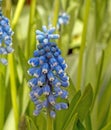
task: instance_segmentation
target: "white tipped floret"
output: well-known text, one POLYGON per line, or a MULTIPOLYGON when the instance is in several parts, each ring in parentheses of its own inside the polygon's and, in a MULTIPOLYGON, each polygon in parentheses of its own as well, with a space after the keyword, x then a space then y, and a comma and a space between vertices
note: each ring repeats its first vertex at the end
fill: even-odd
POLYGON ((40 81, 38 81, 38 86, 42 86, 44 84, 40 81))
POLYGON ((36 73, 34 73, 34 76, 37 78, 40 76, 36 73))
POLYGON ((45 75, 48 71, 47 69, 42 69, 42 71, 45 75))
POLYGON ((46 38, 43 40, 44 44, 48 44, 48 39, 46 38))

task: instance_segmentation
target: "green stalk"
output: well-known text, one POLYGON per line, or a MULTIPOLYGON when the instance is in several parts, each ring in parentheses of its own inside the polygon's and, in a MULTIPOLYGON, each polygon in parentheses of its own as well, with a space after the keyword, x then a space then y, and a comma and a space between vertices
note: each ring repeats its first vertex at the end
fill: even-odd
MULTIPOLYGON (((14 69, 13 56, 11 53, 9 56, 8 54, 8 60, 9 66, 8 66, 9 68, 10 82, 11 89, 10 87, 11 91, 11 97, 14 114, 14 116, 15 122, 16 130, 18 129, 18 125, 19 115, 18 109, 17 98, 16 85, 15 74, 14 69)), ((6 3, 6 11, 7 17, 11 18, 10 17, 11 7, 11 1, 8 1, 8 4, 6 1, 5 5, 6 3)))
POLYGON ((53 10, 54 14, 53 12, 53 19, 52 24, 55 28, 57 23, 59 11, 60 5, 60 0, 55 0, 54 3, 54 12, 53 10))
MULTIPOLYGON (((59 12, 60 4, 60 0, 55 0, 54 3, 53 17, 52 25, 55 27, 56 27, 58 19, 59 12)), ((61 36, 58 40, 58 45, 61 50, 62 48, 61 41, 62 43, 61 39, 62 41, 61 36)), ((61 34, 60 33, 59 30, 57 33, 61 34)))
POLYGON ((26 0, 19 0, 15 11, 14 17, 12 21, 12 29, 14 29, 17 23, 19 18, 24 5, 25 1, 26 0))
MULTIPOLYGON (((36 4, 37 0, 32 0, 31 2, 30 13, 29 24, 28 37, 28 43, 26 49, 27 47, 27 54, 26 54, 28 58, 30 55, 31 51, 29 50, 33 50, 32 47, 32 46, 35 42, 35 31, 36 29, 34 25, 35 16, 36 4)), ((35 45, 34 46, 35 48, 35 45)))
POLYGON ((12 104, 14 112, 15 123, 16 125, 16 129, 18 129, 19 114, 17 99, 17 95, 16 84, 15 73, 14 69, 15 71, 14 67, 13 54, 9 54, 8 57, 9 71, 10 69, 9 75, 10 73, 10 77, 11 91, 11 96, 12 104))
POLYGON ((48 108, 47 111, 47 130, 53 130, 53 120, 50 116, 50 108, 48 108))
POLYGON ((80 51, 79 58, 78 69, 77 82, 77 89, 79 90, 81 86, 81 80, 82 72, 83 58, 85 48, 86 40, 87 31, 88 21, 90 9, 90 6, 91 0, 86 0, 85 16, 84 17, 84 25, 82 34, 82 38, 80 51))
POLYGON ((98 76, 96 87, 94 98, 92 103, 91 110, 92 112, 93 106, 94 108, 96 98, 100 88, 100 84, 101 76, 103 68, 104 58, 104 51, 103 49, 102 53, 100 66, 98 76))
POLYGON ((0 130, 4 129, 3 128, 4 123, 5 111, 5 97, 6 93, 5 80, 5 76, 4 75, 6 71, 5 66, 0 63, 0 130))
MULTIPOLYGON (((19 114, 17 99, 17 95, 16 84, 15 74, 14 63, 13 54, 9 54, 8 57, 9 68, 10 72, 9 73, 10 77, 11 91, 12 106, 13 106, 14 114, 16 129, 17 130, 18 128, 19 114)), ((12 21, 12 29, 14 29, 16 25, 18 20, 24 4, 25 0, 19 0, 17 6, 14 16, 13 20, 12 21)), ((10 10, 9 13, 10 15, 10 10)), ((7 5, 7 2, 6 3, 7 5)))

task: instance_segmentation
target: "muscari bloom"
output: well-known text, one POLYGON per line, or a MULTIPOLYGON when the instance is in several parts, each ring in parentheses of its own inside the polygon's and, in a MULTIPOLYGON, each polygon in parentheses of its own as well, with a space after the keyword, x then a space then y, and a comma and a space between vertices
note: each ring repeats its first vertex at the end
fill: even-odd
POLYGON ((61 27, 61 25, 65 25, 69 23, 69 19, 70 19, 69 15, 65 12, 64 13, 60 13, 58 17, 57 25, 57 29, 60 29, 61 27))
POLYGON ((59 35, 57 34, 53 34, 55 30, 55 28, 51 27, 52 28, 48 29, 44 25, 42 28, 43 32, 39 30, 36 31, 37 39, 39 43, 37 46, 37 50, 34 51, 33 58, 29 59, 28 63, 32 66, 28 71, 28 74, 34 77, 28 82, 31 89, 30 96, 36 107, 35 112, 34 110, 34 115, 38 115, 44 107, 45 108, 49 108, 50 110, 50 115, 53 119, 56 115, 56 110, 66 109, 68 108, 68 104, 65 102, 57 102, 57 100, 58 98, 67 99, 68 95, 68 93, 65 89, 69 84, 69 77, 66 75, 65 70, 67 66, 64 59, 62 58, 60 49, 57 46, 55 42, 53 42, 54 40, 59 38, 59 35))
POLYGON ((7 61, 6 58, 3 58, 4 56, 14 51, 12 47, 12 38, 13 32, 9 24, 9 19, 4 16, 3 15, 1 9, 0 10, 0 54, 1 58, 0 59, 0 63, 5 64, 3 65, 7 65, 7 61))

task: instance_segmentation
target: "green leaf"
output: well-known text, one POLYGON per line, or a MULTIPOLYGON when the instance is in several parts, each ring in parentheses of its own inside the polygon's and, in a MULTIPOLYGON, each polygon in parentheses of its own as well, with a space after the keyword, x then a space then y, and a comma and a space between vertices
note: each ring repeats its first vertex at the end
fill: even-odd
POLYGON ((27 128, 27 130, 39 130, 36 126, 33 120, 28 116, 26 116, 27 128))
POLYGON ((83 64, 84 54, 86 43, 87 30, 88 26, 87 27, 88 23, 90 11, 90 8, 91 2, 92 1, 88 0, 86 2, 85 10, 84 19, 84 24, 82 34, 81 45, 79 55, 78 67, 77 80, 77 89, 79 90, 81 87, 82 76, 82 72, 83 66, 82 67, 83 64))
POLYGON ((22 116, 25 112, 27 108, 29 101, 29 89, 27 85, 27 82, 25 80, 23 87, 23 92, 22 105, 22 114, 21 114, 22 116))
POLYGON ((5 80, 4 81, 5 77, 1 72, 0 74, 0 130, 4 129, 3 128, 4 123, 5 111, 5 99, 6 93, 5 80))
POLYGON ((67 0, 61 0, 61 4, 64 10, 65 10, 66 7, 68 2, 67 0))
POLYGON ((40 130, 45 130, 47 125, 46 122, 47 124, 47 119, 44 114, 45 113, 41 113, 41 114, 36 117, 35 116, 35 121, 36 125, 39 129, 40 130), (41 124, 41 122, 42 122, 42 123, 41 124))
POLYGON ((91 106, 93 98, 93 91, 91 85, 90 84, 88 85, 87 86, 84 92, 77 105, 75 111, 78 112, 78 115, 81 121, 83 121, 87 115, 91 106))
POLYGON ((67 126, 64 130, 73 130, 74 129, 75 130, 75 128, 74 128, 77 124, 78 118, 78 114, 76 113, 71 119, 71 120, 67 126), (75 125, 72 125, 73 124, 75 125))
MULTIPOLYGON (((76 130, 77 128, 76 129, 78 120, 78 114, 76 113, 73 117, 75 117, 73 123, 72 128, 73 126, 72 130, 76 130)), ((74 118, 72 118, 72 119, 73 119, 74 118)))
POLYGON ((8 55, 9 68, 10 80, 11 92, 11 96, 12 104, 14 112, 14 116, 16 124, 16 128, 17 130, 19 119, 19 112, 17 100, 17 85, 16 87, 17 83, 16 74, 15 75, 16 69, 15 70, 16 67, 15 62, 13 54, 9 54, 11 55, 8 55))
POLYGON ((107 122, 109 123, 103 128, 100 130, 111 130, 111 122, 107 122))
POLYGON ((67 71, 71 79, 71 80, 75 86, 77 75, 76 76, 77 72, 77 68, 78 60, 78 55, 71 55, 66 57, 66 62, 68 65, 67 71))
MULTIPOLYGON (((104 77, 106 74, 106 76, 110 76, 110 73, 105 74, 107 69, 108 69, 109 66, 110 68, 111 62, 111 60, 109 60, 111 56, 111 40, 110 40, 107 46, 104 51, 105 52, 104 57, 105 57, 104 60, 104 64, 102 73, 102 77, 104 77)), ((109 69, 109 70, 110 70, 111 69, 109 69)))
POLYGON ((95 21, 95 9, 92 8, 90 12, 88 23, 88 24, 92 26, 88 26, 87 35, 87 47, 86 49, 84 61, 85 61, 84 68, 83 72, 84 72, 85 87, 89 82, 92 86, 93 87, 95 87, 92 89, 96 89, 95 88, 97 81, 97 74, 96 61, 95 63, 96 59, 96 36, 95 21))
POLYGON ((71 81, 71 77, 69 81, 70 83, 70 84, 68 88, 67 89, 67 90, 69 94, 69 99, 68 97, 69 102, 71 102, 73 98, 73 96, 74 96, 76 92, 76 88, 75 87, 72 80, 71 81))
POLYGON ((111 104, 108 112, 108 116, 107 123, 105 126, 100 129, 103 130, 111 130, 111 104))
POLYGON ((69 113, 66 113, 65 119, 63 125, 63 129, 65 129, 73 117, 75 113, 79 113, 78 114, 80 121, 83 121, 87 115, 91 106, 93 97, 93 91, 91 85, 90 84, 88 85, 87 86, 82 96, 81 95, 81 99, 80 97, 78 102, 78 100, 75 101, 77 102, 73 104, 73 102, 71 108, 69 106, 70 111, 67 112, 69 113))
POLYGON ((97 123, 99 128, 101 128, 106 124, 109 113, 109 110, 111 102, 111 97, 110 99, 111 95, 111 79, 109 83, 106 87, 105 85, 105 90, 104 88, 103 92, 101 91, 99 98, 97 116, 97 123))
POLYGON ((86 130, 84 126, 80 121, 79 118, 76 123, 75 125, 74 123, 73 130, 86 130))
POLYGON ((91 117, 91 112, 89 111, 85 119, 85 122, 86 130, 92 130, 92 126, 91 117))
POLYGON ((64 130, 85 130, 84 126, 83 125, 80 121, 77 113, 71 118, 71 120, 67 126, 64 130))
POLYGON ((19 55, 20 64, 23 71, 23 73, 27 80, 28 78, 28 74, 27 73, 28 67, 28 63, 26 62, 28 62, 25 57, 24 53, 21 47, 19 46, 18 45, 18 50, 17 55, 19 55))
POLYGON ((107 122, 110 121, 111 121, 111 104, 109 108, 109 109, 107 122))
POLYGON ((16 127, 14 117, 14 113, 12 109, 11 108, 11 112, 10 110, 8 117, 7 115, 7 118, 5 122, 3 130, 16 130, 16 127))
POLYGON ((69 108, 65 114, 65 115, 62 127, 64 127, 62 129, 66 128, 67 126, 70 122, 72 115, 74 115, 75 111, 75 107, 81 95, 81 93, 79 90, 74 96, 70 104, 69 108))

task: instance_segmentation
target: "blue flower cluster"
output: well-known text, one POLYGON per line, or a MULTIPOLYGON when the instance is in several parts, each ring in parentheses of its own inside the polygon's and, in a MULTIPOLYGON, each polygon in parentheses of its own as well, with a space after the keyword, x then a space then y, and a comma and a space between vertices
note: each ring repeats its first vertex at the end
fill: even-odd
POLYGON ((49 29, 48 30, 46 26, 42 26, 43 32, 39 30, 36 31, 37 39, 39 42, 39 44, 37 46, 37 50, 34 51, 34 57, 30 59, 29 59, 28 63, 32 66, 28 71, 28 74, 34 77, 30 80, 29 81, 29 85, 31 88, 30 96, 36 107, 35 112, 34 110, 34 115, 38 115, 43 108, 49 108, 50 110, 50 116, 54 118, 56 115, 56 110, 66 109, 68 108, 68 104, 64 102, 58 102, 57 99, 58 97, 63 99, 67 99, 68 95, 68 93, 64 88, 68 86, 69 84, 69 77, 66 75, 65 70, 67 66, 64 59, 62 58, 60 49, 57 46, 55 42, 54 44, 54 39, 58 39, 59 37, 59 35, 57 34, 53 34, 55 30, 56 29, 52 27, 49 29))
POLYGON ((70 18, 68 14, 64 12, 65 13, 60 13, 58 17, 57 28, 58 29, 62 28, 61 27, 61 25, 69 24, 68 23, 70 18))
MULTIPOLYGON (((4 17, 1 10, 0 11, 0 53, 1 57, 4 55, 6 55, 14 51, 12 47, 11 48, 12 44, 12 38, 13 32, 9 24, 9 22, 8 18, 4 17)), ((7 60, 4 58, 0 58, 0 61, 1 63, 6 65, 7 64, 7 60)))

